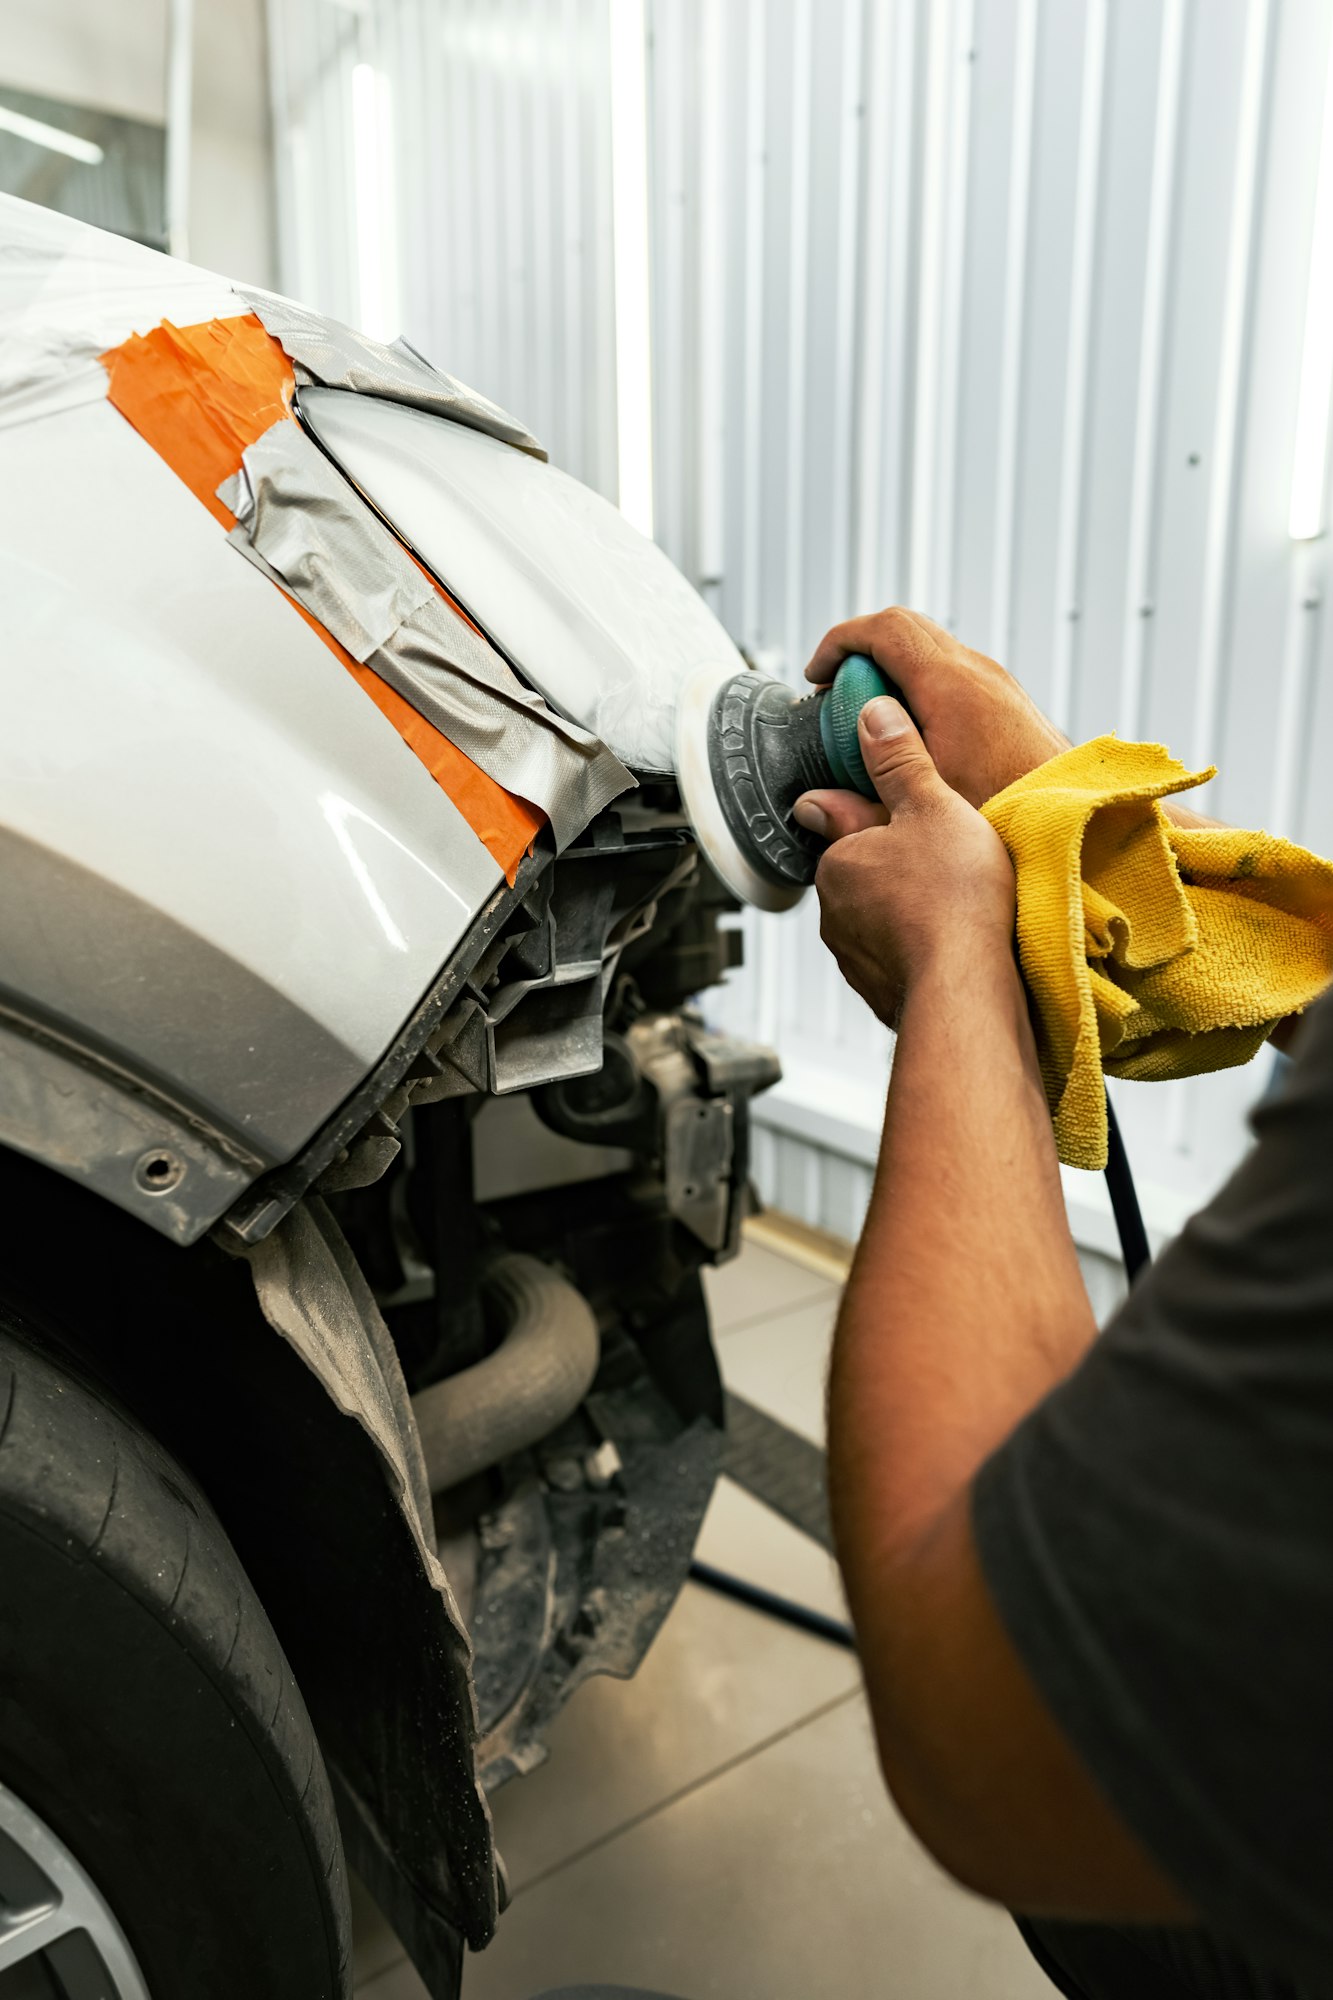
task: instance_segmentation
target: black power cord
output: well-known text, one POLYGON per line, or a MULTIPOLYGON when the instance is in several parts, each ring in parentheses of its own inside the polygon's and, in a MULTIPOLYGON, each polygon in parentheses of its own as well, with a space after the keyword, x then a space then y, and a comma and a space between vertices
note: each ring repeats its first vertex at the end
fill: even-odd
POLYGON ((787 1598, 696 1558, 691 1564, 690 1575, 692 1579, 719 1593, 784 1622, 851 1650, 855 1649, 855 1639, 850 1625, 797 1601, 787 1598))
POLYGON ((1108 1153, 1105 1175, 1127 1277, 1131 1285, 1141 1270, 1151 1261, 1151 1253, 1132 1174, 1113 1106, 1107 1093, 1108 1153))
MULTIPOLYGON (((855 1639, 851 1626, 796 1601, 781 1596, 696 1558, 691 1564, 690 1575, 697 1582, 776 1619, 854 1651, 855 1639)), ((1132 1174, 1115 1112, 1107 1093, 1108 1155, 1105 1174, 1127 1278, 1131 1284, 1152 1259, 1132 1174)))

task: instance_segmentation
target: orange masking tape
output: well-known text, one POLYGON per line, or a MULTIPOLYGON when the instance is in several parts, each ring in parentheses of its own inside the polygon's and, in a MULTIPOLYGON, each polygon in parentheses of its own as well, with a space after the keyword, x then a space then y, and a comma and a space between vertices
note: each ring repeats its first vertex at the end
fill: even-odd
MULTIPOLYGON (((295 378, 287 355, 253 314, 179 328, 165 321, 145 335, 135 335, 101 357, 109 378, 108 399, 210 512, 229 531, 236 517, 217 499, 216 488, 240 469, 243 451, 276 422, 291 417, 295 378)), ((546 815, 493 780, 371 669, 358 663, 302 605, 287 599, 354 677, 449 797, 513 885, 519 862, 546 821, 546 815)), ((440 594, 460 618, 465 616, 442 589, 440 594)))
POLYGON ((243 452, 276 422, 291 415, 294 378, 290 360, 253 314, 179 329, 166 321, 146 335, 136 335, 101 357, 109 375, 109 400, 217 519, 230 530, 236 517, 216 498, 216 488, 240 468, 243 452))

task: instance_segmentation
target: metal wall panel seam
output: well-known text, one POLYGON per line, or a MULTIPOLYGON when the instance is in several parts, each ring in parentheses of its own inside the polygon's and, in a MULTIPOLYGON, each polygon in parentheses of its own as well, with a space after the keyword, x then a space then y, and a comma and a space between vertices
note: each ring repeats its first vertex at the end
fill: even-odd
POLYGON ((804 665, 803 628, 803 583, 806 529, 805 506, 807 489, 806 434, 808 323, 811 304, 808 294, 808 261, 812 99, 811 82, 812 0, 794 0, 791 124, 789 133, 792 183, 790 256, 788 300, 789 337, 787 395, 788 409, 787 502, 785 532, 785 567, 784 642, 789 676, 794 678, 804 665))
MULTIPOLYGON (((400 121, 410 120, 402 49, 404 0, 376 0, 376 15, 382 23, 380 38, 381 55, 377 79, 377 182, 380 231, 378 270, 381 312, 387 337, 396 338, 403 332, 409 297, 404 287, 403 261, 399 254, 399 242, 419 242, 419 203, 420 175, 413 156, 410 171, 402 171, 409 163, 399 161, 397 137, 400 121)), ((415 260, 408 259, 411 282, 415 285, 415 260)))
MULTIPOLYGON (((1326 746, 1328 742, 1328 718, 1333 709, 1333 623, 1321 606, 1317 649, 1312 676, 1311 697, 1311 721, 1304 749, 1306 769, 1301 788, 1302 818, 1294 830, 1297 838, 1325 854, 1333 850, 1333 840, 1330 836, 1330 789, 1325 781, 1316 785, 1311 780, 1316 769, 1322 777, 1326 769, 1326 746)), ((1323 596, 1328 594, 1328 550, 1326 541, 1321 546, 1322 564, 1319 587, 1323 596)))
POLYGON ((486 125, 480 46, 481 34, 472 0, 455 0, 455 12, 460 16, 461 28, 458 67, 465 139, 461 198, 466 201, 472 214, 473 333, 474 341, 471 363, 474 379, 482 379, 486 354, 494 355, 489 318, 489 265, 494 234, 493 215, 494 189, 488 174, 481 135, 486 125))
MULTIPOLYGON (((405 18, 409 0, 376 0, 381 71, 377 79, 377 125, 380 234, 379 278, 386 336, 392 338, 402 335, 410 307, 419 295, 416 259, 408 258, 406 272, 399 244, 421 242, 420 146, 400 144, 400 135, 414 132, 409 84, 414 69, 404 58, 405 18)), ((414 312, 413 321, 421 338, 423 318, 414 312)))
POLYGON ((547 78, 544 0, 527 0, 523 12, 523 30, 526 40, 526 101, 522 111, 526 219, 525 256, 527 275, 528 352, 531 358, 531 391, 544 423, 549 423, 553 393, 551 345, 547 334, 551 313, 551 286, 552 184, 545 155, 547 78))
POLYGON ((450 137, 439 118, 431 118, 431 106, 447 106, 446 19, 427 8, 426 0, 414 0, 414 33, 416 81, 413 103, 413 130, 424 157, 421 179, 422 236, 420 256, 425 263, 423 339, 429 356, 448 368, 451 355, 457 364, 459 349, 453 326, 453 298, 457 250, 448 222, 448 164, 450 137))
POLYGON ((1018 0, 1011 110, 1010 180, 1006 232, 1006 280, 1002 324, 991 592, 991 655, 1006 664, 1010 653, 1018 468, 1018 456, 1030 274, 1028 247, 1040 0, 1018 0))
POLYGON ((1271 824, 1274 831, 1295 838, 1303 817, 1304 787, 1307 771, 1306 746, 1309 734, 1313 696, 1313 676, 1323 615, 1322 572, 1324 552, 1317 541, 1304 541, 1292 545, 1289 595, 1279 684, 1275 758, 1271 797, 1271 824))
POLYGON ((357 225, 357 168, 353 103, 353 74, 360 57, 361 24, 358 19, 351 32, 338 37, 335 60, 337 84, 334 158, 337 184, 341 187, 345 223, 341 233, 342 265, 341 278, 343 315, 353 326, 361 327, 359 274, 361 247, 357 225))
POLYGON ((700 93, 699 311, 697 315, 695 365, 698 389, 697 522, 697 585, 714 612, 718 612, 722 578, 727 560, 725 541, 725 475, 727 440, 724 376, 726 329, 725 249, 723 224, 725 185, 723 130, 726 111, 723 0, 701 0, 700 93))
MULTIPOLYGON (((1219 374, 1218 407, 1204 564, 1192 761, 1200 767, 1212 761, 1222 688, 1233 587, 1238 443, 1243 434, 1243 409, 1249 392, 1245 377, 1252 317, 1252 283, 1256 246, 1257 196, 1269 106, 1272 36, 1272 0, 1250 0, 1242 65, 1242 93, 1235 148, 1236 167, 1219 374)), ((1201 797, 1202 810, 1216 809, 1208 801, 1208 786, 1201 797)))
POLYGON ((1067 728, 1070 720, 1081 581, 1082 538, 1086 511, 1087 392, 1097 258, 1106 54, 1107 0, 1087 0, 1071 279, 1061 463, 1051 715, 1059 728, 1067 728))
POLYGON ((652 318, 653 322, 652 381, 655 435, 662 438, 662 448, 653 453, 655 538, 678 567, 684 568, 682 467, 685 434, 690 421, 682 353, 686 313, 685 286, 684 93, 682 68, 683 0, 675 0, 666 9, 652 6, 648 8, 648 140, 651 219, 654 237, 652 318), (670 438, 661 415, 667 408, 675 412, 670 438))
POLYGON ((549 428, 555 413, 555 348, 551 332, 555 319, 555 253, 559 238, 556 222, 557 183, 550 167, 550 50, 548 0, 528 0, 523 23, 527 42, 528 89, 524 154, 528 224, 526 244, 532 366, 531 393, 544 425, 549 428))
POLYGON ((186 261, 189 256, 189 223, 194 64, 194 0, 167 0, 167 23, 164 176, 165 241, 170 254, 186 261))
POLYGON ((273 205, 279 272, 291 271, 296 261, 297 231, 295 225, 293 146, 297 125, 291 110, 290 81, 285 32, 286 14, 281 0, 266 0, 265 23, 268 95, 274 169, 273 205))
POLYGON ((579 114, 579 83, 581 55, 576 36, 578 16, 577 0, 557 0, 561 25, 559 36, 559 142, 564 236, 562 326, 568 363, 564 382, 566 438, 565 469, 583 479, 586 456, 585 307, 587 255, 584 222, 583 166, 579 114))
POLYGON ((313 5, 307 10, 315 59, 305 64, 301 88, 305 117, 314 130, 314 178, 317 188, 325 193, 325 226, 320 232, 320 253, 316 263, 317 283, 312 302, 325 312, 339 312, 346 303, 341 277, 342 264, 348 253, 347 236, 350 226, 343 178, 339 172, 335 126, 337 98, 341 83, 338 64, 336 24, 328 19, 329 8, 313 5))
POLYGON ((288 126, 288 189, 283 201, 288 213, 289 240, 285 246, 279 238, 279 271, 281 286, 304 297, 316 297, 318 288, 311 266, 314 231, 309 129, 305 119, 288 126))
POLYGON ((943 610, 934 597, 935 563, 936 494, 941 415, 940 353, 947 218, 947 190, 951 60, 956 0, 935 0, 928 10, 927 64, 920 215, 921 248, 917 272, 917 316, 915 414, 911 459, 912 473, 909 574, 909 600, 914 607, 939 617, 943 610))
MULTIPOLYGON (((669 206, 666 218, 668 271, 674 266, 674 288, 665 303, 669 346, 662 365, 662 383, 673 385, 675 424, 669 451, 665 446, 666 421, 654 424, 655 435, 664 445, 655 456, 655 465, 666 474, 664 496, 669 509, 670 543, 658 536, 677 566, 688 576, 696 566, 691 560, 693 535, 686 505, 692 444, 697 421, 696 385, 689 367, 689 333, 697 323, 689 248, 698 242, 689 189, 690 155, 697 150, 697 119, 691 116, 690 57, 698 58, 691 0, 676 0, 669 12, 674 31, 669 38, 669 61, 664 79, 670 106, 665 157, 669 206), (696 142, 695 146, 685 143, 688 130, 696 142)), ((660 116, 663 106, 660 96, 656 108, 660 116)))
MULTIPOLYGON (((1265 138, 1272 43, 1271 0, 1250 0, 1241 70, 1242 90, 1235 149, 1236 166, 1219 371, 1216 437, 1204 556, 1199 653, 1195 679, 1194 763, 1207 765, 1215 737, 1234 587, 1231 571, 1234 559, 1238 441, 1242 435, 1244 378, 1252 319, 1250 291, 1256 244, 1260 163, 1265 138)), ((1171 1093, 1166 1124, 1167 1149, 1182 1155, 1191 1152, 1196 1094, 1183 1086, 1171 1093)), ((1215 809, 1216 801, 1203 797, 1204 808, 1215 809)))
POLYGON ((835 617, 842 618, 856 609, 853 590, 852 494, 858 420, 854 402, 862 160, 865 150, 867 120, 864 90, 867 0, 846 0, 843 23, 843 59, 840 84, 841 138, 839 168, 839 195, 834 406, 831 545, 835 567, 829 586, 835 617))
POLYGON ((805 1212, 822 1216, 825 1208, 825 1156, 819 1149, 807 1148, 804 1155, 803 1207, 805 1212))
POLYGON ((467 77, 471 108, 470 131, 469 186, 476 191, 478 222, 476 241, 478 347, 474 363, 479 381, 493 384, 497 358, 503 354, 497 308, 497 265, 503 249, 500 240, 503 219, 498 198, 499 182, 494 171, 493 149, 496 124, 496 107, 488 44, 489 35, 485 6, 467 5, 467 18, 469 23, 467 77))
POLYGON ((616 428, 613 269, 613 226, 611 192, 611 118, 609 16, 603 4, 590 10, 592 29, 589 45, 596 55, 589 80, 595 139, 595 170, 591 183, 595 217, 597 318, 595 334, 599 363, 596 379, 604 388, 597 412, 599 418, 597 472, 590 482, 608 497, 616 494, 618 482, 618 442, 616 428))
POLYGON ((489 301, 490 293, 489 263, 492 254, 494 189, 488 173, 481 135, 485 124, 479 48, 480 32, 470 0, 465 0, 458 10, 462 17, 462 34, 458 65, 458 77, 463 113, 461 124, 464 140, 460 196, 472 217, 470 251, 472 286, 471 322, 473 343, 470 361, 474 379, 481 379, 485 371, 485 356, 495 353, 490 341, 489 301))
POLYGON ((1136 403, 1118 728, 1123 737, 1136 740, 1142 729, 1142 694, 1149 649, 1149 624, 1156 581, 1156 543, 1162 440, 1160 417, 1165 359, 1170 260, 1176 218, 1183 70, 1187 0, 1163 0, 1149 208, 1145 247, 1145 285, 1141 320, 1139 374, 1136 403))
POLYGON ((518 48, 514 0, 490 0, 494 11, 496 42, 492 58, 492 78, 498 103, 496 130, 499 157, 494 161, 503 224, 497 302, 500 319, 500 353, 504 356, 506 396, 513 393, 509 385, 530 380, 530 329, 526 295, 525 225, 526 211, 523 165, 524 123, 521 98, 525 87, 524 64, 518 48))
POLYGON ((513 0, 516 88, 512 94, 515 135, 514 155, 520 222, 517 238, 515 293, 512 307, 519 319, 522 337, 522 362, 516 379, 524 385, 524 392, 541 402, 545 357, 540 318, 544 303, 538 291, 538 206, 534 183, 534 155, 536 100, 541 88, 537 36, 533 18, 534 0, 513 0))
POLYGON ((749 59, 746 98, 747 141, 745 275, 744 539, 742 557, 743 646, 752 650, 760 643, 760 541, 763 443, 763 321, 766 71, 765 0, 748 0, 749 59))
POLYGON ((898 19, 898 69, 894 104, 895 136, 892 242, 895 251, 889 294, 892 397, 884 451, 892 498, 882 542, 892 553, 891 583, 885 594, 900 599, 908 594, 914 485, 912 419, 918 392, 918 321, 913 294, 918 284, 921 228, 917 198, 923 147, 923 76, 928 57, 928 40, 921 32, 919 0, 900 0, 898 19))
POLYGON ((472 357, 465 328, 471 284, 465 237, 465 205, 461 200, 461 176, 458 163, 463 142, 459 104, 458 12, 450 6, 435 19, 431 36, 438 60, 440 117, 433 146, 439 239, 435 257, 440 276, 441 315, 437 323, 441 358, 468 380, 472 357))
POLYGON ((544 424, 549 421, 551 364, 550 345, 545 330, 549 322, 550 207, 551 190, 541 146, 545 87, 543 0, 520 0, 515 10, 515 33, 520 52, 515 63, 521 87, 516 95, 516 116, 519 130, 518 161, 522 228, 519 305, 523 315, 523 389, 544 424))
POLYGON ((880 533, 885 464, 883 451, 889 286, 896 238, 889 225, 892 163, 898 127, 892 113, 895 77, 893 52, 903 0, 868 0, 866 80, 862 154, 865 178, 858 328, 860 337, 857 405, 860 415, 856 468, 854 559, 850 579, 850 610, 867 611, 878 606, 881 584, 880 533))
POLYGON ((942 329, 935 521, 932 539, 935 556, 934 592, 945 625, 956 624, 954 605, 956 514, 955 501, 961 448, 959 408, 968 223, 968 179, 973 76, 975 64, 975 0, 957 0, 950 89, 945 246, 942 279, 941 324, 942 329))
POLYGON ((311 81, 318 94, 321 143, 318 170, 320 185, 334 191, 336 226, 330 234, 328 268, 321 273, 321 307, 350 319, 354 311, 355 287, 354 184, 347 110, 350 105, 351 88, 346 31, 332 17, 333 9, 318 4, 314 19, 323 24, 328 59, 318 67, 311 81))
POLYGON ((464 380, 474 375, 475 321, 475 265, 472 250, 472 202, 465 200, 467 148, 459 14, 456 4, 441 12, 435 25, 440 67, 440 116, 436 126, 441 188, 441 267, 447 278, 448 314, 441 327, 442 356, 453 356, 464 380))
POLYGON ((785 984, 783 976, 783 942, 790 928, 779 919, 758 920, 751 934, 755 948, 758 1003, 756 1031, 759 1040, 770 1046, 780 1047, 780 1000, 785 984))
POLYGON ((581 207, 582 187, 578 119, 578 54, 576 0, 554 0, 560 24, 558 31, 553 28, 552 71, 557 97, 556 119, 560 167, 561 273, 562 280, 561 333, 565 363, 561 380, 563 438, 559 464, 576 477, 583 477, 584 377, 582 339, 584 256, 581 207))
MULTIPOLYGON (((288 16, 306 31, 298 43, 295 33, 289 34, 288 45, 292 83, 292 110, 305 129, 309 171, 306 187, 312 195, 315 184, 327 192, 334 186, 323 175, 323 155, 328 142, 327 117, 316 99, 311 54, 319 50, 323 32, 321 19, 308 4, 293 6, 288 16)), ((326 211, 321 217, 321 226, 316 225, 314 206, 296 211, 295 224, 300 240, 300 267, 308 288, 307 295, 326 309, 333 302, 322 273, 328 259, 326 244, 342 224, 341 210, 331 216, 326 211)), ((289 288, 297 282, 296 274, 282 271, 283 286, 289 288)))
POLYGON ((553 179, 550 170, 550 47, 545 0, 531 0, 532 61, 531 66, 531 117, 528 137, 532 225, 532 326, 536 360, 534 386, 541 423, 548 431, 554 416, 554 347, 549 331, 555 322, 552 245, 559 238, 554 227, 553 179))
POLYGON ((680 72, 683 95, 679 122, 683 152, 682 189, 685 252, 683 257, 682 304, 678 333, 682 391, 680 435, 682 454, 677 476, 682 571, 695 585, 701 573, 698 463, 701 446, 701 419, 697 334, 702 312, 700 249, 702 222, 702 79, 700 57, 703 35, 699 0, 688 0, 682 15, 684 26, 680 72))

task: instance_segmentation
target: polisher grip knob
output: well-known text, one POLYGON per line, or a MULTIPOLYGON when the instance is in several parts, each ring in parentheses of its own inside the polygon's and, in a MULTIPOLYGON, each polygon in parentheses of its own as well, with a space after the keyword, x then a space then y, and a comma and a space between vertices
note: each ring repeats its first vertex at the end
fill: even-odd
POLYGON ((857 728, 860 711, 869 701, 886 695, 902 701, 901 691, 883 670, 865 655, 851 654, 843 660, 820 707, 820 740, 836 786, 873 798, 876 794, 861 753, 857 728))

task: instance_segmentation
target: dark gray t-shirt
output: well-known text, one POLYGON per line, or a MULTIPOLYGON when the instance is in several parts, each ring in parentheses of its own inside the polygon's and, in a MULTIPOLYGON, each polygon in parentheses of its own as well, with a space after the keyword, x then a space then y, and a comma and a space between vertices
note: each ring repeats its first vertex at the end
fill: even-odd
POLYGON ((974 1495, 974 1525, 983 1568, 1006 1629, 1053 1714, 1120 1815, 1214 1929, 1318 1994, 1333 1994, 1333 995, 1312 1010, 1281 1093, 1255 1115, 1258 1143, 1221 1194, 1145 1276, 1075 1374, 1044 1401, 980 1471, 974 1495))

